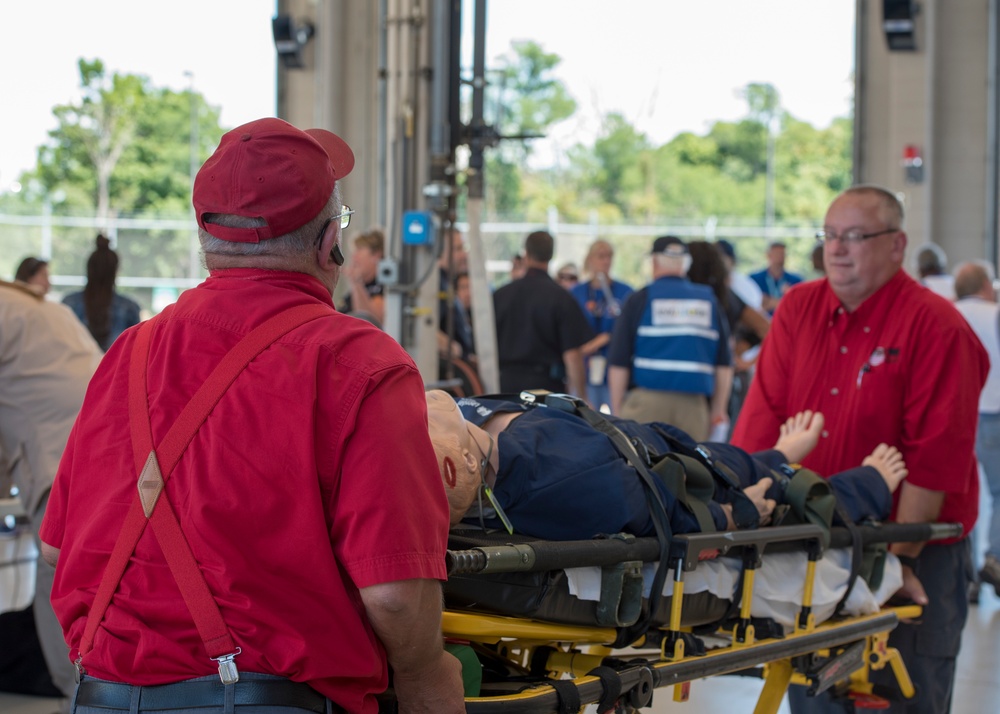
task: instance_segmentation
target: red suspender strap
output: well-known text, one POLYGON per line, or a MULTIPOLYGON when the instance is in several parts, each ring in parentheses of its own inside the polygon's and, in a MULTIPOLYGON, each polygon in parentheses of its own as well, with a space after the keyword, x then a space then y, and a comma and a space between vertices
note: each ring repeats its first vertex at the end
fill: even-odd
POLYGON ((150 340, 156 318, 147 321, 138 328, 129 366, 129 406, 131 435, 136 471, 139 475, 137 494, 129 509, 99 586, 86 624, 79 651, 80 659, 92 649, 94 637, 147 523, 151 526, 211 659, 237 652, 236 647, 168 500, 161 497, 166 481, 193 437, 230 386, 253 359, 282 336, 306 322, 332 313, 330 307, 322 304, 309 304, 287 310, 256 327, 226 354, 184 408, 157 448, 153 448, 148 407, 146 376, 150 340))

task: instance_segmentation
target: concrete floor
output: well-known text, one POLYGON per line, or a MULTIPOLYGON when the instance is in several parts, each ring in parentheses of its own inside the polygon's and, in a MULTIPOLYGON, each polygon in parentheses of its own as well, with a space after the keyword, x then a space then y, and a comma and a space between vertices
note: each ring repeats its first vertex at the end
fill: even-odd
MULTIPOLYGON (((957 686, 952 714, 997 714, 1000 710, 1000 601, 988 586, 983 592, 980 606, 971 607, 969 621, 964 632, 959 664, 957 686)), ((749 714, 753 712, 762 682, 742 677, 721 677, 692 682, 690 701, 686 703, 676 703, 671 700, 672 692, 668 689, 659 690, 655 693, 653 707, 643 710, 649 714, 749 714)), ((0 693, 0 713, 5 714, 56 714, 60 700, 0 693)), ((788 714, 787 706, 783 705, 778 714, 788 714)))

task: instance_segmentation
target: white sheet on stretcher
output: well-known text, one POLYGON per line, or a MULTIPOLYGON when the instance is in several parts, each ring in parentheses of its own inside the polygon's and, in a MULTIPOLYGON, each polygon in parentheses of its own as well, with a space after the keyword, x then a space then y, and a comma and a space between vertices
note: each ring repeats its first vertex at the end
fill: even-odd
MULTIPOLYGON (((770 618, 787 627, 793 627, 802 601, 807 559, 805 552, 789 553, 766 553, 756 575, 751 611, 753 616, 770 618)), ((813 610, 817 624, 829 618, 846 590, 850 569, 850 549, 834 549, 826 552, 817 564, 813 596, 813 610)), ((684 575, 684 593, 693 594, 707 591, 720 598, 733 599, 739 582, 741 562, 738 558, 723 557, 699 563, 698 568, 684 575)), ((845 614, 855 616, 875 613, 902 585, 901 567, 896 557, 889 554, 881 586, 873 593, 864 579, 858 578, 844 608, 845 614)), ((569 592, 579 599, 595 601, 600 600, 601 570, 596 567, 566 569, 569 592)), ((648 597, 656 564, 644 564, 644 596, 648 597)), ((674 572, 670 569, 664 587, 664 594, 669 596, 672 592, 674 572)))

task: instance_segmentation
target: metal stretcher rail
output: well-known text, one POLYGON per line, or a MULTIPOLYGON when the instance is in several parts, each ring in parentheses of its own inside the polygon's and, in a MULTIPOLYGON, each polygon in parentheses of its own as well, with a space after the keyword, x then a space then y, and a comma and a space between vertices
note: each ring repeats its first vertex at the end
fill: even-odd
MULTIPOLYGON (((667 619, 661 614, 623 650, 620 643, 636 620, 618 616, 640 603, 634 584, 618 576, 622 568, 635 580, 643 564, 657 561, 662 551, 656 539, 618 535, 585 541, 542 541, 499 533, 453 532, 447 558, 448 575, 496 584, 505 606, 522 601, 520 577, 540 592, 561 592, 536 575, 577 567, 601 568, 601 601, 594 605, 595 624, 582 624, 549 603, 545 612, 566 621, 487 613, 498 596, 493 587, 453 591, 479 612, 446 610, 442 629, 451 641, 468 643, 489 666, 491 681, 484 679, 478 696, 466 696, 467 711, 477 714, 571 712, 586 704, 615 702, 615 711, 634 712, 649 706, 654 689, 674 686, 674 700, 684 701, 694 679, 760 669, 766 681, 755 712, 775 714, 790 682, 808 685, 812 693, 836 686, 841 696, 873 697, 868 672, 891 666, 904 697, 914 697, 914 688, 898 652, 888 645, 888 634, 902 618, 920 617, 919 606, 884 608, 876 614, 834 618, 817 624, 813 610, 813 585, 817 562, 826 548, 855 547, 855 560, 864 546, 907 541, 933 541, 961 536, 961 524, 877 524, 827 530, 815 525, 780 526, 751 530, 674 535, 667 555, 675 576, 667 619), (794 626, 776 627, 766 619, 751 616, 755 573, 767 553, 804 550, 808 558, 794 626), (702 614, 685 621, 685 573, 695 570, 700 558, 735 554, 742 559, 739 591, 716 621, 701 621, 702 614), (715 643, 707 646, 697 633, 709 633, 715 643), (611 625, 600 615, 604 612, 613 614, 611 625)), ((529 598, 523 612, 538 606, 529 598)))
MULTIPOLYGON (((535 541, 478 545, 474 548, 447 551, 446 560, 449 575, 462 574, 512 572, 534 572, 588 566, 605 566, 632 560, 652 562, 659 557, 659 547, 655 538, 602 538, 583 541, 535 541)), ((670 559, 684 558, 686 570, 695 568, 699 552, 712 550, 727 553, 738 547, 754 546, 759 547, 780 543, 816 541, 824 533, 818 526, 800 525, 737 531, 676 535, 672 539, 670 559)), ((961 536, 961 524, 934 523, 908 524, 888 523, 876 526, 858 526, 857 531, 863 544, 936 540, 961 536)), ((830 547, 847 547, 851 545, 851 532, 845 528, 832 528, 830 532, 830 547)))
MULTIPOLYGON (((752 648, 712 650, 704 656, 687 658, 677 661, 640 661, 617 671, 621 684, 621 694, 626 697, 635 689, 634 706, 647 706, 652 690, 708 677, 733 673, 753 666, 794 657, 856 641, 894 628, 899 620, 894 612, 888 611, 873 615, 856 618, 848 622, 819 626, 816 630, 782 639, 757 642, 752 648)), ((487 697, 470 697, 466 699, 466 711, 470 714, 540 714, 560 712, 560 696, 554 688, 541 684, 521 692, 487 697)), ((581 676, 573 680, 582 704, 597 703, 603 694, 605 685, 597 676, 581 676)))

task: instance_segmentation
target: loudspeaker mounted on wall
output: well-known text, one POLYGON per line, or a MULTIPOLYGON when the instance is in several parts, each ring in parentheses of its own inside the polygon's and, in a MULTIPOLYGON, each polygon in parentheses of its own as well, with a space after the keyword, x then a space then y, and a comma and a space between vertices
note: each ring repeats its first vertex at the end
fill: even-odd
POLYGON ((917 3, 913 0, 883 0, 883 28, 886 38, 887 46, 890 51, 913 51, 917 49, 915 39, 915 18, 918 12, 917 3))

